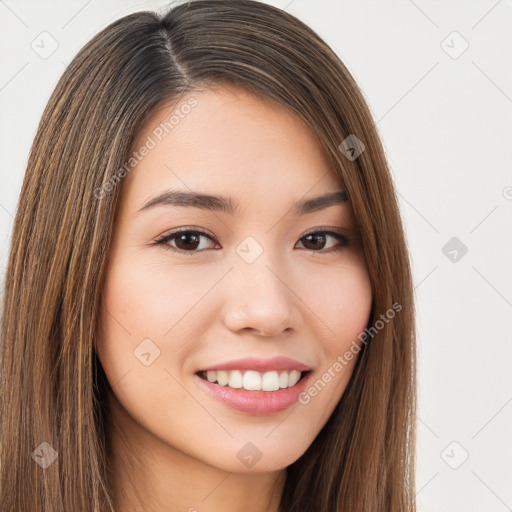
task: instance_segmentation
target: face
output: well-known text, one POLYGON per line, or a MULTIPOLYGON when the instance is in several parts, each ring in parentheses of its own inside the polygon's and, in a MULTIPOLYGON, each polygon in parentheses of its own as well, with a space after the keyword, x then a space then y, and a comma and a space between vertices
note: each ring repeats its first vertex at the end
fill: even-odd
POLYGON ((300 458, 328 420, 348 384, 357 358, 335 365, 367 326, 372 300, 371 285, 348 201, 326 158, 306 125, 279 105, 233 88, 195 92, 159 109, 143 127, 135 143, 137 165, 123 178, 115 225, 104 290, 98 356, 114 392, 113 417, 121 429, 156 454, 174 456, 233 472, 269 471, 283 468, 300 458), (333 193, 331 201, 304 202, 333 193), (192 198, 178 193, 213 196, 217 198, 192 198))

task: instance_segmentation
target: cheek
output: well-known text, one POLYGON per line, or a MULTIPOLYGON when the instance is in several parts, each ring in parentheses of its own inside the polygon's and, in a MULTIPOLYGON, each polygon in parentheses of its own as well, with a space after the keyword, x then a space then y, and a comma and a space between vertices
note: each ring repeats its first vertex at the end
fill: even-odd
POLYGON ((325 352, 330 358, 334 358, 343 353, 366 327, 368 322, 372 303, 372 293, 370 280, 365 265, 354 265, 341 269, 328 280, 324 280, 324 286, 315 292, 315 304, 312 308, 318 315, 319 320, 325 327, 321 330, 326 334, 323 338, 323 347, 325 352))
MULTIPOLYGON (((107 309, 113 314, 117 314, 116 319, 129 331, 139 332, 143 329, 153 325, 155 332, 159 332, 163 328, 159 325, 165 321, 166 311, 169 312, 169 305, 162 293, 164 285, 159 278, 159 274, 154 272, 152 268, 142 263, 137 265, 137 259, 133 258, 131 262, 120 260, 116 261, 107 277, 104 296, 107 309)), ((169 322, 173 319, 168 317, 169 322)))
POLYGON ((146 353, 149 349, 152 358, 158 355, 151 364, 151 368, 163 368, 169 365, 172 353, 172 361, 183 361, 194 347, 189 341, 200 332, 205 332, 201 324, 209 321, 195 315, 193 309, 219 277, 215 275, 202 276, 200 269, 194 273, 180 269, 170 273, 168 268, 163 268, 161 264, 142 259, 135 254, 123 255, 114 253, 105 281, 101 312, 101 333, 98 344, 98 354, 104 368, 112 382, 116 382, 130 370, 140 370, 141 362, 136 358, 139 351, 146 353), (194 321, 185 321, 193 317, 194 321))
POLYGON ((98 355, 112 385, 128 372, 138 368, 140 362, 136 360, 134 352, 143 341, 150 338, 160 350, 160 339, 169 326, 165 326, 164 306, 158 295, 151 292, 154 287, 155 277, 142 265, 135 268, 135 264, 119 257, 113 259, 106 276, 102 299, 101 316, 101 334, 99 338, 98 355))
POLYGON ((106 280, 104 295, 104 304, 110 315, 106 315, 106 322, 117 324, 112 327, 119 332, 130 333, 135 338, 153 338, 163 340, 175 327, 181 329, 181 321, 201 298, 214 281, 214 276, 205 282, 189 272, 178 270, 169 273, 169 267, 133 256, 129 258, 120 258, 114 263, 106 280))
POLYGON ((320 322, 325 326, 321 329, 324 334, 320 341, 323 356, 322 363, 305 390, 299 397, 299 403, 306 408, 311 418, 315 418, 310 434, 315 436, 327 421, 344 393, 354 369, 359 351, 357 347, 361 344, 357 337, 367 326, 372 304, 372 290, 366 267, 359 265, 342 269, 324 290, 323 294, 317 294, 317 310, 321 312, 320 322))

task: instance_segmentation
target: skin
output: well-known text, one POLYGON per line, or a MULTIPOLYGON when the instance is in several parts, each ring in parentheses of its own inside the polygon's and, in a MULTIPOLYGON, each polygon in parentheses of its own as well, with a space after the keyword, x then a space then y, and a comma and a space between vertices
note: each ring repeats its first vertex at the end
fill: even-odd
POLYGON ((281 413, 259 416, 236 411, 208 395, 196 381, 197 369, 237 358, 289 356, 313 367, 312 383, 322 376, 367 326, 372 300, 371 286, 361 246, 356 240, 339 252, 328 252, 341 243, 330 235, 310 243, 303 237, 316 228, 330 228, 348 237, 355 236, 353 214, 349 202, 301 216, 293 216, 292 205, 303 199, 342 189, 318 143, 304 123, 276 103, 233 88, 196 91, 159 109, 142 128, 133 147, 140 148, 158 125, 193 96, 198 104, 153 148, 123 180, 104 289, 98 355, 114 393, 110 399, 113 423, 110 429, 115 500, 119 510, 226 512, 244 510, 250 512, 276 512, 286 476, 285 469, 303 454, 326 423, 348 384, 356 357, 305 405, 297 403, 281 413), (232 197, 241 204, 237 215, 180 206, 161 206, 138 212, 152 197, 170 188, 232 197), (182 254, 151 243, 163 235, 182 227, 206 231, 211 238, 200 236, 199 243, 168 241, 167 246, 184 250, 182 254), (263 253, 250 265, 234 250, 249 235, 261 246, 263 253), (148 367, 134 356, 134 350, 148 337, 161 353, 148 367), (237 452, 249 441, 263 454, 260 460, 249 469, 238 459, 237 452))

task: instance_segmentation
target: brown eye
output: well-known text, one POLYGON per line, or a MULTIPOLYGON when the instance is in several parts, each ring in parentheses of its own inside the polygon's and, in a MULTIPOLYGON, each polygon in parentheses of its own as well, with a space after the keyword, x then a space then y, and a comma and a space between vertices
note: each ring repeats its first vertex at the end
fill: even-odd
POLYGON ((322 252, 327 253, 340 251, 349 245, 349 239, 346 237, 338 233, 330 231, 315 231, 302 237, 301 240, 306 240, 303 243, 306 249, 315 252, 322 252), (325 250, 324 249, 326 242, 329 238, 337 240, 338 244, 325 250))
POLYGON ((201 231, 195 230, 181 230, 169 234, 162 237, 155 242, 156 245, 161 245, 165 248, 173 251, 192 254, 205 249, 204 244, 201 240, 205 239, 213 241, 212 237, 201 231), (201 250, 196 250, 200 247, 201 245, 201 250))
MULTIPOLYGON (((184 254, 192 255, 207 249, 208 243, 202 242, 203 239, 215 243, 213 237, 199 230, 186 229, 182 229, 163 236, 154 242, 154 244, 163 246, 165 249, 184 254)), ((301 239, 304 249, 322 254, 341 251, 350 244, 350 239, 340 234, 333 231, 317 230, 317 231, 304 235, 301 239), (333 240, 338 242, 326 249, 325 246, 329 244, 329 240, 333 240)))
POLYGON ((174 236, 174 238, 177 248, 181 250, 193 250, 197 249, 200 244, 200 239, 202 235, 198 235, 194 233, 190 232, 184 232, 174 236))

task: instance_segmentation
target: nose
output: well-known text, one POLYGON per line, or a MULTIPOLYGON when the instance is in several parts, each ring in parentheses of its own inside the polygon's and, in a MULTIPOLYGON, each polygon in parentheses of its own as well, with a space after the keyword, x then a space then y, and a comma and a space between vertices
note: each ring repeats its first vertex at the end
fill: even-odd
POLYGON ((234 267, 229 276, 227 296, 223 309, 223 316, 226 327, 235 332, 243 330, 249 330, 259 335, 274 337, 298 327, 294 324, 298 316, 297 303, 298 299, 288 283, 290 279, 282 266, 278 266, 275 261, 264 251, 255 262, 248 263, 240 259, 234 258, 234 267))

